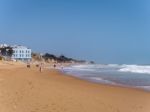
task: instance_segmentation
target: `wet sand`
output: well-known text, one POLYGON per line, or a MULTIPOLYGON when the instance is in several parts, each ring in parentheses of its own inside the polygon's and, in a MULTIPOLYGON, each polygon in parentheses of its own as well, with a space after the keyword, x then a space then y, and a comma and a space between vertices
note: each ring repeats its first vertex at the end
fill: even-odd
POLYGON ((0 112, 150 112, 150 92, 134 89, 117 87, 106 85, 97 84, 89 82, 72 77, 63 75, 60 71, 52 70, 45 69, 41 74, 38 68, 34 67, 26 68, 26 65, 20 64, 12 64, 4 63, 0 65, 0 112))

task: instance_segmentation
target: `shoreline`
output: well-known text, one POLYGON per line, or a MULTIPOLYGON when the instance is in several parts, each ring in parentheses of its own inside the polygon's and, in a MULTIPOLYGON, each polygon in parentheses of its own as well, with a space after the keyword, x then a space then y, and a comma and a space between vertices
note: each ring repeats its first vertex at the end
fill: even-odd
MULTIPOLYGON (((122 78, 122 82, 125 81, 127 82, 125 83, 121 83, 121 80, 118 80, 118 79, 114 81, 112 79, 112 81, 106 78, 105 79, 103 73, 100 73, 96 76, 95 74, 97 73, 92 72, 94 73, 90 72, 89 73, 86 71, 84 72, 77 69, 72 68, 70 68, 74 70, 70 71, 69 68, 67 71, 67 69, 63 71, 63 73, 69 76, 72 76, 78 78, 82 80, 86 80, 86 81, 99 84, 110 85, 120 87, 127 88, 136 89, 148 92, 150 92, 150 86, 145 86, 145 84, 148 84, 146 83, 144 83, 140 85, 140 83, 143 83, 139 81, 140 82, 134 82, 134 80, 136 80, 140 77, 141 73, 140 76, 137 72, 137 78, 133 75, 135 75, 135 73, 131 73, 131 72, 125 74, 124 77, 126 74, 128 78, 128 76, 132 76, 132 74, 135 78, 133 79, 133 83, 128 83, 128 81, 123 79, 122 78), (88 75, 85 74, 87 73, 88 75), (94 75, 91 75, 92 74, 94 75), (98 76, 99 75, 101 76, 98 76)), ((114 72, 114 76, 112 74, 112 77, 115 77, 117 78, 114 72)), ((84 67, 86 68, 83 67, 84 70, 85 68, 85 70, 89 68, 87 67, 88 68, 84 67)), ((121 75, 124 73, 120 73, 121 75)), ((147 80, 145 79, 141 81, 147 80)), ((80 65, 81 64, 77 65, 80 66, 80 65)), ((109 74, 109 73, 110 72, 106 73, 109 74)), ((82 69, 82 67, 80 68, 82 69)), ((145 75, 144 73, 143 75, 145 75)), ((147 77, 146 75, 145 77, 147 77)), ((149 81, 148 83, 149 84, 149 81)))
POLYGON ((5 67, 1 68, 0 77, 0 111, 5 112, 44 112, 150 112, 150 93, 145 91, 135 89, 119 87, 108 85, 98 84, 94 83, 71 76, 66 75, 60 71, 52 69, 45 69, 40 73, 38 68, 34 67, 26 68, 26 65, 6 65, 5 67))
MULTIPOLYGON (((65 76, 70 77, 76 80, 80 80, 85 82, 88 83, 99 85, 106 86, 110 87, 108 86, 112 87, 121 88, 129 89, 133 90, 146 92, 150 93, 150 90, 148 90, 141 88, 130 86, 123 85, 119 84, 121 85, 117 84, 108 84, 99 82, 93 81, 89 79, 78 77, 72 75, 74 74, 68 74, 63 71, 62 71, 58 69, 58 70, 55 71, 61 72, 59 73, 65 76)), ((54 68, 53 70, 55 70, 54 68)))

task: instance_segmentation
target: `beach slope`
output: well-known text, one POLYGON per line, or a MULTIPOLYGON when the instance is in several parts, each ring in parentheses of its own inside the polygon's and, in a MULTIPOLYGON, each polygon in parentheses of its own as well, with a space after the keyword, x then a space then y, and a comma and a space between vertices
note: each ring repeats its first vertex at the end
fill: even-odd
POLYGON ((54 70, 44 70, 41 74, 37 68, 33 67, 29 69, 24 65, 7 65, 0 64, 0 112, 150 112, 150 93, 143 91, 134 89, 117 87, 105 85, 96 84, 85 81, 68 76, 64 75, 58 71, 54 70))

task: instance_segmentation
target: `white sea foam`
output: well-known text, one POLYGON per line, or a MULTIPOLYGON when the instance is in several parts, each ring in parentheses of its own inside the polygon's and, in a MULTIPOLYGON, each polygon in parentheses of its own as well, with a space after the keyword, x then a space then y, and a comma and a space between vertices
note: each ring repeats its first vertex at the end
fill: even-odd
POLYGON ((136 88, 138 88, 150 91, 150 86, 136 86, 136 88))
POLYGON ((137 73, 141 73, 150 74, 150 66, 146 66, 145 64, 145 66, 135 65, 122 65, 122 68, 118 70, 121 72, 128 72, 137 73))
POLYGON ((106 66, 111 67, 120 67, 120 65, 118 64, 109 64, 106 66))
POLYGON ((106 65, 100 64, 92 64, 94 65, 90 64, 87 64, 83 65, 76 65, 66 68, 69 69, 84 71, 95 71, 97 72, 103 69, 109 69, 107 70, 113 69, 117 70, 119 72, 124 72, 139 73, 150 74, 150 64, 149 66, 147 65, 130 65, 122 64, 124 65, 114 64, 110 64, 106 65))
POLYGON ((150 74, 150 65, 131 65, 121 64, 123 65, 115 64, 85 64, 83 65, 75 65, 67 67, 66 67, 63 69, 67 74, 80 78, 91 81, 101 83, 116 85, 125 86, 129 86, 139 88, 146 90, 150 90, 150 76, 145 74, 150 74), (137 74, 132 74, 135 73, 137 74), (130 79, 131 77, 131 81, 130 79))
POLYGON ((70 67, 73 69, 78 69, 85 70, 92 69, 96 69, 109 68, 120 68, 121 66, 117 64, 107 64, 109 65, 105 64, 85 64, 83 65, 74 65, 70 67))
POLYGON ((90 77, 90 79, 96 81, 107 84, 111 84, 115 85, 117 84, 111 81, 107 80, 106 80, 102 78, 98 77, 90 77))

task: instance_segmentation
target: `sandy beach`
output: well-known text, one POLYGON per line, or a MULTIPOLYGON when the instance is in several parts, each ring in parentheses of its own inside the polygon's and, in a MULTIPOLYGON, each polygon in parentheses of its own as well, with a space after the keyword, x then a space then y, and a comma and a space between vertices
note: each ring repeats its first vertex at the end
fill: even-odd
POLYGON ((63 75, 60 71, 52 70, 45 69, 41 74, 36 67, 31 67, 31 69, 26 68, 26 65, 22 64, 17 64, 1 63, 0 66, 0 112, 150 112, 150 92, 134 89, 128 88, 124 88, 111 86, 92 83, 75 78, 68 76, 63 75))

